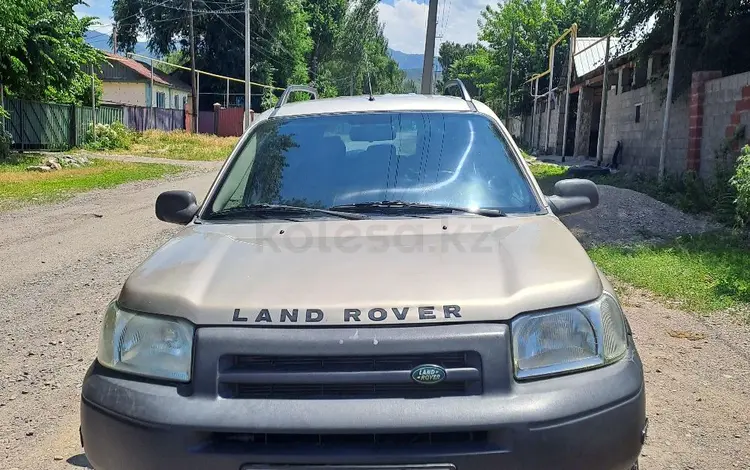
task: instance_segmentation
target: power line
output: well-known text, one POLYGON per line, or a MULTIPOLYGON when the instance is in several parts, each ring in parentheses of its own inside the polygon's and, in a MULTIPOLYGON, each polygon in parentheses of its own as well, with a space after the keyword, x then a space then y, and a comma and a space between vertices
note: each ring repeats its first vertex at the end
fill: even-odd
MULTIPOLYGON (((293 60, 297 58, 288 49, 284 48, 282 41, 273 35, 273 34, 263 23, 259 16, 251 12, 251 14, 257 19, 262 29, 268 33, 271 38, 276 40, 276 43, 262 36, 258 36, 258 38, 264 41, 272 48, 277 47, 287 54, 293 60)), ((316 79, 320 78, 320 74, 313 71, 307 66, 306 71, 316 79)), ((345 80, 349 80, 349 77, 335 78, 331 77, 331 81, 338 83, 344 82, 345 80)), ((239 22, 240 20, 236 17, 230 17, 235 19, 239 22)), ((265 49, 272 55, 273 51, 265 49)))
MULTIPOLYGON (((273 53, 264 49, 256 42, 250 39, 251 45, 253 45, 255 49, 270 61, 275 63, 276 65, 283 66, 278 60, 272 57, 273 53), (270 56, 266 54, 272 54, 270 56)), ((223 18, 221 16, 217 16, 228 28, 237 34, 240 38, 244 38, 245 34, 238 30, 223 18)))
POLYGON ((444 31, 445 23, 445 13, 447 1, 443 1, 442 5, 442 9, 440 15, 440 24, 438 36, 442 37, 444 31))
POLYGON ((145 3, 155 6, 161 7, 168 8, 180 11, 187 11, 192 13, 215 14, 240 14, 245 12, 242 10, 235 11, 219 10, 199 10, 193 9, 192 11, 183 7, 176 6, 165 3, 157 3, 151 2, 147 0, 141 0, 145 3))

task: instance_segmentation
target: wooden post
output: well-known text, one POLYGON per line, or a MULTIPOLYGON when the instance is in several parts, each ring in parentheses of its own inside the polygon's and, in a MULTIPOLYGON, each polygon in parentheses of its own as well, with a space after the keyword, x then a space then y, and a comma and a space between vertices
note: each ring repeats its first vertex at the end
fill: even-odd
POLYGON ((92 136, 93 140, 96 141, 96 127, 97 121, 96 114, 95 91, 95 78, 93 64, 91 64, 91 87, 92 109, 92 123, 93 121, 92 136))
POLYGON ((606 48, 603 69, 603 76, 602 89, 603 91, 600 109, 600 113, 596 162, 598 166, 603 162, 603 153, 605 132, 606 120, 606 115, 609 86, 608 82, 610 54, 610 36, 607 36, 606 41, 606 48))
POLYGON ((218 136, 219 134, 219 127, 220 115, 221 105, 218 103, 214 103, 213 108, 214 116, 214 134, 218 136))
POLYGON ((667 142, 672 97, 674 85, 675 68, 681 6, 681 1, 677 0, 674 14, 673 31, 670 55, 669 72, 668 79, 667 94, 665 104, 661 140, 658 176, 660 182, 664 179, 667 142))

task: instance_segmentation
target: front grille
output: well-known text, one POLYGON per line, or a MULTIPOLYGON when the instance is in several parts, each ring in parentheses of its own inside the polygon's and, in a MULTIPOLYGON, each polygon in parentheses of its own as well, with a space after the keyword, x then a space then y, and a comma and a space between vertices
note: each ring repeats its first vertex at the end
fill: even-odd
POLYGON ((467 394, 467 383, 463 382, 444 382, 427 387, 422 385, 412 383, 376 384, 371 383, 345 384, 235 384, 231 392, 233 398, 251 398, 302 399, 333 398, 348 399, 377 397, 382 398, 428 398, 440 396, 461 396, 467 394))
POLYGON ((381 446, 396 447, 427 446, 433 445, 440 446, 463 444, 484 444, 488 442, 489 433, 485 431, 467 431, 463 432, 402 433, 394 434, 279 434, 257 433, 213 433, 211 439, 215 445, 223 445, 240 444, 244 446, 295 446, 334 447, 339 449, 343 447, 381 446))
POLYGON ((232 367, 238 369, 244 369, 267 372, 271 371, 286 372, 333 372, 366 371, 409 370, 422 364, 437 364, 447 369, 467 367, 467 356, 471 352, 449 352, 420 355, 394 355, 372 356, 314 356, 310 357, 298 356, 232 356, 232 367))
POLYGON ((353 399, 376 398, 427 398, 481 394, 481 360, 477 352, 448 352, 444 353, 405 355, 331 356, 281 356, 235 355, 222 357, 219 366, 219 395, 225 398, 248 399, 353 399), (447 376, 443 382, 427 385, 411 381, 411 369, 424 364, 438 365, 446 369, 447 376))

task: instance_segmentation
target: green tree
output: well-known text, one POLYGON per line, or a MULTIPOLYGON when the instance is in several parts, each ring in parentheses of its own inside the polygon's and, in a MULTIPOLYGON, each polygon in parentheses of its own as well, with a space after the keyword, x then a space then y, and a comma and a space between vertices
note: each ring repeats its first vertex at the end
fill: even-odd
POLYGON ((190 57, 188 51, 184 49, 180 49, 169 53, 162 60, 165 62, 159 62, 154 64, 154 67, 167 74, 171 74, 180 69, 175 66, 189 66, 190 57))
POLYGON ((334 84, 341 94, 360 94, 369 92, 369 87, 372 82, 372 93, 397 93, 401 91, 405 73, 399 69, 398 64, 388 55, 388 43, 383 33, 383 26, 379 21, 377 8, 378 0, 350 0, 336 48, 336 54, 328 64, 334 84))
MULTIPOLYGON (((507 83, 509 75, 509 49, 511 34, 514 34, 513 81, 511 104, 514 111, 528 112, 533 104, 528 85, 523 83, 534 74, 548 69, 549 45, 574 23, 578 24, 579 36, 600 36, 612 32, 621 21, 622 11, 616 0, 509 0, 494 7, 488 7, 481 13, 479 39, 488 45, 487 51, 477 50, 473 55, 478 56, 472 62, 475 72, 470 72, 469 76, 476 74, 477 83, 482 83, 483 96, 496 110, 504 110, 507 99, 507 83)), ((554 62, 555 87, 561 82, 568 53, 568 45, 566 41, 556 48, 554 62)), ((540 92, 546 91, 549 86, 542 78, 540 82, 540 92)))
MULTIPOLYGON (((307 64, 312 46, 307 14, 301 0, 251 0, 250 39, 251 80, 283 87, 292 84, 304 84, 310 81, 307 64)), ((193 0, 196 61, 196 68, 234 77, 245 77, 245 0, 193 0)), ((142 33, 150 37, 148 45, 151 51, 166 55, 180 50, 190 51, 189 16, 186 0, 168 0, 158 3, 145 0, 113 0, 113 16, 117 22, 118 48, 122 51, 132 51, 137 41, 137 36, 142 33)), ((201 80, 201 92, 223 93, 227 88, 222 80, 201 80)), ((179 71, 179 76, 189 82, 190 72, 179 71)))
POLYGON ((491 67, 490 62, 484 63, 489 59, 487 56, 487 49, 483 46, 479 44, 468 44, 464 45, 451 42, 445 42, 440 45, 438 60, 442 69, 442 77, 438 82, 436 86, 438 91, 442 90, 447 82, 452 79, 461 78, 472 96, 478 95, 479 88, 477 83, 482 82, 480 75, 484 75, 487 71, 482 70, 484 66, 491 67))
POLYGON ((90 103, 90 68, 93 64, 98 68, 102 55, 84 42, 84 33, 92 24, 93 18, 78 18, 72 8, 82 2, 78 0, 14 0, 0 2, 0 80, 10 95, 28 99, 55 101, 65 103, 90 103))
POLYGON ((417 93, 419 92, 419 88, 417 84, 413 79, 405 78, 403 83, 402 90, 403 93, 417 93))
MULTIPOLYGON (((748 31, 750 31, 750 3, 744 0, 682 0, 674 94, 673 99, 677 98, 690 87, 692 71, 709 70, 721 70, 725 76, 750 70, 750 48, 748 48, 748 31)), ((619 0, 618 4, 625 14, 625 20, 622 29, 624 36, 627 40, 633 40, 637 32, 641 31, 651 18, 655 21, 653 27, 645 36, 638 49, 639 55, 643 58, 652 51, 671 44, 675 5, 674 0, 619 0)))
POLYGON ((345 0, 304 0, 304 8, 307 13, 311 37, 313 44, 310 56, 309 64, 312 75, 316 77, 319 70, 319 64, 332 59, 335 50, 335 46, 339 38, 349 1, 345 0))

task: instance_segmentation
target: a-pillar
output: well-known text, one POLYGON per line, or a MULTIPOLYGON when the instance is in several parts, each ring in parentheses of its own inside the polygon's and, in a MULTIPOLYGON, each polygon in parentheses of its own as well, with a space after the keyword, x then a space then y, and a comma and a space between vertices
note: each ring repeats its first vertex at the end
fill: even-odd
POLYGON ((701 152, 701 146, 703 123, 703 106, 705 94, 705 82, 722 76, 720 71, 701 71, 692 73, 689 114, 689 135, 686 167, 688 171, 698 172, 700 170, 701 152))
POLYGON ((583 156, 588 156, 589 148, 589 144, 594 97, 594 88, 582 86, 579 90, 579 94, 575 133, 574 148, 574 156, 578 157, 583 156))

